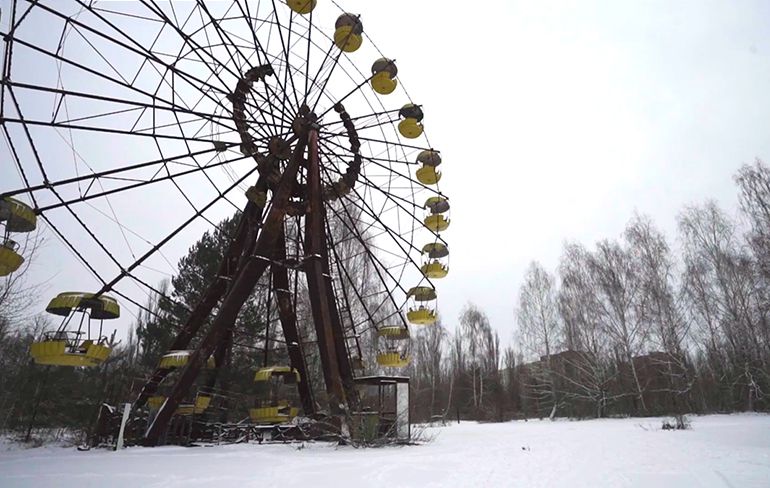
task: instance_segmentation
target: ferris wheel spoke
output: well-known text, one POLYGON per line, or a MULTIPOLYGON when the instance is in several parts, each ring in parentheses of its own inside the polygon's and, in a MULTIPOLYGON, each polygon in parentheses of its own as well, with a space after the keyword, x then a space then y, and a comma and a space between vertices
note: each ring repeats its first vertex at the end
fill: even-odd
MULTIPOLYGON (((355 337, 355 326, 352 314, 352 307, 347 288, 351 288, 356 296, 360 298, 358 290, 355 286, 346 286, 343 276, 347 279, 349 283, 353 282, 346 268, 342 265, 337 248, 334 244, 333 239, 333 233, 330 227, 328 219, 324 219, 325 223, 327 238, 327 242, 331 242, 329 248, 332 252, 333 262, 337 270, 339 281, 339 287, 342 291, 343 310, 347 310, 347 318, 349 318, 355 337)), ((359 358, 363 356, 359 342, 356 336, 355 344, 359 358)), ((336 297, 338 301, 340 297, 336 297)), ((340 308, 338 303, 338 310, 340 308)), ((373 320, 371 316, 368 317, 373 320)), ((347 343, 347 337, 345 341, 347 343)))
POLYGON ((287 38, 285 44, 283 38, 282 31, 275 5, 275 0, 272 0, 275 18, 278 25, 278 31, 282 44, 286 67, 284 71, 284 81, 283 85, 288 88, 290 80, 291 84, 291 90, 285 90, 283 96, 283 101, 284 107, 289 99, 290 92, 294 97, 295 103, 295 107, 300 107, 300 103, 297 92, 297 88, 295 84, 289 60, 289 53, 291 46, 292 25, 294 21, 294 16, 293 11, 290 12, 289 23, 287 27, 287 38))
MULTIPOLYGON (((190 47, 197 57, 201 60, 211 73, 221 83, 223 87, 227 87, 227 85, 217 72, 213 69, 212 65, 217 66, 228 72, 233 76, 237 78, 238 74, 224 64, 202 46, 192 39, 192 35, 186 33, 164 13, 155 0, 149 0, 153 5, 149 5, 148 0, 139 0, 142 4, 155 14, 168 26, 175 31, 181 40, 190 47), (210 59, 206 61, 201 57, 200 52, 207 53, 210 59)), ((212 85, 206 85, 215 90, 220 91, 222 95, 227 94, 227 89, 216 87, 212 85)), ((191 10, 188 20, 193 16, 193 10, 191 10)), ((76 0, 82 4, 84 0, 76 0)), ((205 25, 197 30, 205 29, 205 25)), ((201 80, 196 80, 200 83, 204 82, 201 80)), ((119 29, 112 27, 119 31, 119 29)), ((196 30, 193 34, 198 32, 196 30)), ((190 78, 195 79, 195 77, 190 78)))
MULTIPOLYGON (((383 178, 388 178, 388 188, 384 189, 382 184, 374 181, 368 176, 362 173, 358 176, 362 179, 361 184, 384 195, 387 198, 393 200, 394 205, 398 205, 396 200, 401 202, 414 208, 423 208, 422 204, 417 203, 413 200, 395 193, 391 190, 413 190, 414 186, 407 184, 400 186, 394 185, 392 181, 394 175, 376 175, 376 177, 383 178)), ((411 178, 405 178, 401 175, 396 175, 406 180, 406 182, 412 183, 411 178)), ((415 195, 427 188, 418 188, 415 195)), ((428 187, 432 194, 441 195, 428 187)), ((341 174, 336 168, 332 170, 341 174)), ((404 208, 400 204, 399 208, 404 208)))
POLYGON ((97 4, 92 6, 92 11, 98 11, 113 15, 153 22, 162 23, 162 21, 156 18, 144 16, 136 14, 131 14, 126 12, 122 12, 115 10, 108 9, 104 7, 101 7, 97 4))
MULTIPOLYGON (((357 131, 361 131, 373 128, 379 128, 387 125, 391 125, 399 120, 398 118, 390 118, 383 120, 379 120, 379 119, 375 122, 370 123, 366 125, 360 126, 356 126, 357 131)), ((330 136, 344 136, 345 134, 344 132, 340 133, 328 132, 323 132, 330 136)))
MULTIPOLYGON (((362 211, 366 208, 371 217, 379 220, 379 216, 366 204, 362 206, 357 204, 357 202, 352 202, 350 198, 346 197, 339 197, 337 200, 342 208, 344 215, 340 214, 332 205, 327 206, 351 233, 352 231, 357 237, 357 239, 366 249, 367 245, 363 239, 348 223, 355 221, 345 202, 346 200, 352 203, 358 210, 362 211)), ((376 270, 381 279, 380 270, 383 268, 405 294, 406 292, 400 284, 390 273, 385 265, 368 249, 367 256, 373 261, 376 270)), ((403 248, 394 236, 392 231, 384 226, 388 232, 389 235, 403 251, 403 248)), ((355 189, 351 190, 358 196, 358 194, 355 189)), ((418 265, 412 261, 416 268, 419 269, 418 265)), ((409 253, 405 251, 407 256, 409 253)))
MULTIPOLYGON (((85 232, 109 258, 112 261, 120 268, 122 269, 119 262, 110 251, 106 247, 102 241, 98 238, 90 228, 74 210, 69 206, 65 206, 71 216, 80 226, 85 232)), ((28 126, 24 122, 22 125, 32 152, 43 177, 47 180, 47 173, 44 168, 35 144, 31 136, 28 126)), ((10 96, 19 115, 23 119, 23 114, 13 91, 9 90, 10 96)), ((55 195, 58 200, 63 201, 63 199, 56 189, 49 189, 55 195)), ((14 157, 18 160, 18 155, 13 147, 14 157)), ((151 285, 144 283, 149 288, 155 290, 151 285)), ((47 223, 52 224, 49 219, 45 219, 47 223)), ((63 237, 60 232, 56 231, 62 239, 63 237)))
MULTIPOLYGON (((350 202, 358 210, 365 213, 371 218, 379 222, 382 227, 387 233, 391 240, 409 260, 416 270, 421 267, 411 257, 410 250, 421 250, 410 241, 400 234, 395 232, 388 226, 381 222, 381 216, 365 202, 354 187, 351 191, 356 195, 355 199, 348 196, 340 197, 338 201, 340 202, 343 208, 347 211, 346 201, 350 202), (403 246, 407 246, 408 250, 403 246)), ((422 225, 422 223, 413 216, 414 220, 422 225)), ((370 252, 369 256, 374 256, 370 252)), ((415 230, 413 225, 412 231, 415 230)), ((369 246, 374 247, 371 243, 369 246)))
MULTIPOLYGON (((41 207, 35 209, 37 213, 41 213, 60 208, 66 206, 88 201, 99 198, 132 190, 153 184, 171 180, 198 173, 203 172, 236 162, 251 158, 249 156, 241 156, 241 157, 218 162, 188 170, 151 179, 152 180, 139 181, 132 184, 95 193, 80 196, 80 197, 41 207)), ((42 185, 45 189, 49 189, 49 186, 42 185)), ((99 179, 94 177, 92 181, 96 181, 99 179)))
MULTIPOLYGON (((327 220, 327 240, 329 240, 329 247, 332 251, 338 271, 342 271, 342 273, 349 282, 353 284, 353 280, 346 266, 344 265, 337 252, 337 246, 335 246, 331 237, 333 234, 329 228, 328 219, 327 220)), ((360 233, 350 229, 346 221, 342 220, 343 224, 347 227, 352 236, 356 236, 358 242, 364 249, 363 254, 365 257, 372 258, 371 254, 365 242, 360 233)), ((365 305, 365 299, 361 295, 357 287, 351 286, 357 298, 362 305, 369 319, 375 324, 374 314, 369 312, 369 310, 365 305)), ((379 269, 375 266, 376 273, 385 290, 389 289, 385 280, 379 271, 379 269)), ((389 292, 388 294, 391 298, 392 302, 395 307, 395 300, 389 292)))
MULTIPOLYGON (((1 197, 12 196, 26 193, 33 194, 34 192, 56 187, 89 181, 89 187, 93 185, 96 180, 101 178, 110 179, 124 179, 116 176, 126 172, 133 171, 167 163, 172 163, 197 168, 196 166, 177 161, 185 158, 197 156, 219 151, 213 147, 210 149, 202 150, 144 162, 129 165, 99 172, 95 172, 61 180, 36 185, 32 185, 25 181, 26 187, 2 193, 1 197)), ((225 147, 230 148, 238 145, 231 143, 225 147)), ((139 182, 140 180, 129 179, 128 181, 135 181, 139 182)))
MULTIPOLYGON (((184 107, 151 93, 145 91, 135 86, 110 77, 102 73, 70 59, 65 58, 60 55, 41 48, 18 38, 14 38, 13 43, 23 46, 57 60, 68 64, 85 72, 146 97, 155 102, 160 102, 165 105, 185 111, 189 111, 189 107, 184 107)), ((3 81, 3 85, 10 88, 7 75, 3 81)), ((61 95, 66 95, 66 91, 61 95)), ((51 89, 53 92, 57 89, 51 89)))
POLYGON ((309 82, 311 50, 312 40, 313 16, 312 10, 309 17, 307 36, 307 50, 305 66, 305 82, 303 99, 303 103, 307 103, 310 87, 311 86, 309 82))
MULTIPOLYGON (((121 232, 127 232, 143 242, 144 243, 150 246, 154 245, 151 241, 139 233, 120 222, 117 218, 114 211, 112 212, 112 216, 108 215, 107 213, 90 203, 86 203, 87 206, 104 217, 110 220, 118 226, 121 230, 121 232)), ((161 251, 157 253, 169 267, 173 273, 177 270, 168 257, 161 251)), ((173 275, 151 267, 146 265, 141 265, 142 267, 161 274, 166 274, 170 279, 173 275)), ((136 256, 132 252, 132 257, 136 260, 136 256)))
MULTIPOLYGON (((234 67, 238 67, 239 65, 229 47, 232 46, 236 48, 237 44, 233 42, 232 38, 229 32, 225 30, 211 13, 202 0, 197 0, 198 8, 203 10, 207 14, 210 23, 213 27, 218 36, 234 67)), ((240 56, 250 69, 255 67, 251 63, 248 57, 243 54, 240 50, 236 49, 234 50, 240 56)), ((237 2, 230 3, 230 5, 224 15, 226 16, 229 11, 237 2)))
POLYGON ((221 198, 235 188, 243 181, 257 171, 256 166, 247 172, 238 180, 224 190, 223 195, 214 198, 179 226, 166 236, 142 256, 120 272, 117 276, 103 286, 99 293, 100 294, 108 292, 111 288, 135 268, 140 265, 166 244, 194 221, 203 215, 203 213, 220 201, 221 198))
MULTIPOLYGON (((391 110, 385 110, 355 117, 351 117, 350 120, 354 122, 365 120, 368 118, 377 118, 381 116, 397 113, 401 110, 399 109, 393 109, 391 110)), ((342 124, 342 120, 335 120, 324 124, 320 124, 321 129, 328 128, 332 126, 342 124)), ((328 130, 322 132, 329 134, 335 134, 328 130)), ((358 126, 357 128, 359 131, 360 129, 358 126)), ((340 135, 345 135, 343 134, 337 134, 340 135)))
MULTIPOLYGON (((257 51, 262 53, 266 62, 272 66, 281 65, 275 61, 285 62, 285 70, 283 83, 281 80, 280 72, 276 71, 274 76, 278 86, 278 90, 283 96, 278 95, 274 89, 269 84, 267 85, 268 97, 264 97, 272 107, 272 99, 281 101, 279 114, 282 116, 287 113, 296 113, 299 109, 299 102, 296 93, 296 88, 293 89, 296 105, 292 104, 291 100, 288 96, 288 82, 287 78, 290 74, 291 65, 289 61, 288 54, 284 42, 280 23, 274 5, 272 16, 274 20, 270 23, 267 39, 267 46, 263 46, 257 36, 256 29, 248 22, 252 34, 252 38, 257 51), (268 48, 272 36, 274 25, 278 31, 279 36, 281 40, 282 47, 280 56, 276 56, 268 54, 268 48)), ((294 87, 294 78, 291 76, 292 87, 294 87)), ((236 2, 240 9, 240 2, 236 2)), ((246 2, 246 7, 248 10, 248 2, 246 2)), ((275 114, 275 108, 271 111, 275 114)))
MULTIPOLYGON (((389 172, 389 175, 394 175, 408 182, 413 186, 418 185, 420 189, 425 189, 438 196, 443 196, 442 193, 408 176, 398 172, 388 166, 382 164, 375 159, 370 158, 366 156, 360 156, 364 159, 389 172)), ((414 207, 422 208, 422 206, 406 198, 391 193, 382 188, 382 185, 379 185, 369 179, 362 171, 359 176, 365 180, 365 184, 378 191, 383 194, 386 198, 394 199, 398 199, 414 207)), ((328 149, 328 143, 346 151, 345 147, 331 140, 321 141, 321 145, 328 149)), ((329 150, 329 154, 339 157, 344 156, 329 150)))
POLYGON ((395 142, 386 140, 367 137, 360 137, 361 140, 364 141, 387 145, 390 146, 394 146, 397 148, 405 149, 422 151, 423 150, 432 150, 432 148, 407 144, 400 142, 395 142))
POLYGON ((13 118, 5 117, 3 122, 25 125, 43 126, 73 130, 92 131, 102 133, 107 133, 118 134, 136 137, 147 137, 155 139, 163 139, 200 142, 212 144, 219 141, 212 139, 190 138, 182 135, 178 136, 163 134, 156 134, 117 129, 118 128, 109 128, 61 123, 42 120, 33 120, 22 118, 13 118))
MULTIPOLYGON (((36 4, 41 8, 67 22, 72 25, 77 26, 128 51, 143 57, 162 66, 167 70, 181 77, 187 81, 191 87, 205 87, 211 90, 220 92, 223 95, 227 93, 224 89, 210 84, 188 73, 183 72, 171 65, 162 61, 153 53, 145 48, 131 36, 93 9, 93 5, 87 4, 82 0, 75 1, 91 13, 136 47, 134 47, 111 36, 99 31, 92 27, 84 24, 76 19, 68 17, 52 8, 41 4, 36 4)), ((159 8, 156 12, 149 6, 145 0, 140 0, 149 10, 160 15, 165 23, 180 32, 176 26, 166 17, 159 8)), ((219 78, 220 82, 225 86, 224 82, 219 78)), ((216 104, 217 100, 212 99, 216 104)))
MULTIPOLYGON (((241 12, 247 20, 247 25, 252 36, 252 40, 259 60, 263 57, 265 58, 262 62, 270 64, 270 60, 271 58, 262 44, 257 35, 257 30, 260 28, 255 28, 252 24, 250 19, 254 18, 251 14, 249 7, 248 1, 245 1, 246 12, 241 5, 240 1, 236 0, 236 4, 241 12)), ((269 96, 265 98, 272 110, 273 109, 272 102, 273 98, 278 99, 279 97, 272 89, 269 84, 265 85, 269 96)), ((276 80, 279 86, 279 90, 284 93, 286 92, 286 88, 281 82, 277 74, 275 74, 276 80)), ((284 105, 282 114, 286 112, 284 105)), ((270 23, 270 28, 272 31, 272 23, 270 23)), ((296 106, 295 110, 299 108, 296 106)), ((274 113, 276 111, 270 110, 274 113)))
MULTIPOLYGON (((72 243, 69 239, 67 239, 57 226, 49 219, 45 216, 41 216, 49 228, 53 231, 56 236, 65 246, 96 279, 96 280, 104 285, 106 281, 95 268, 72 243)), ((152 314, 155 314, 155 312, 132 298, 119 291, 115 290, 114 293, 140 309, 152 314)))
MULTIPOLYGON (((397 202, 398 199, 415 208, 422 208, 422 206, 404 197, 392 193, 382 188, 382 185, 372 181, 362 171, 358 176, 363 179, 362 183, 365 187, 376 190, 386 198, 392 200, 394 204, 411 216, 415 219, 419 220, 412 211, 407 209, 402 205, 397 202)), ((336 173, 342 175, 340 171, 332 166, 328 166, 328 170, 336 173)), ((411 179, 400 174, 397 175, 409 181, 413 181, 411 179)), ((391 170, 392 174, 396 172, 391 170)), ((361 194, 359 197, 363 197, 361 194)))
MULTIPOLYGON (((224 82, 216 71, 210 67, 213 62, 225 70, 235 77, 239 79, 239 75, 225 65, 220 63, 213 54, 207 52, 212 60, 205 61, 198 52, 202 50, 206 52, 201 46, 193 41, 191 36, 187 36, 177 26, 172 24, 168 18, 160 12, 167 24, 173 28, 189 47, 191 53, 194 52, 201 63, 207 67, 211 73, 208 79, 215 76, 222 84, 226 86, 224 82)), ((256 108, 262 117, 265 124, 270 125, 266 118, 266 114, 271 115, 274 124, 276 123, 276 119, 270 98, 261 97, 270 105, 271 110, 267 111, 256 105, 252 108, 256 108)), ((222 45, 228 50, 228 55, 233 63, 238 66, 231 54, 229 49, 227 49, 228 44, 222 38, 222 45)), ((246 61, 248 64, 248 58, 242 55, 246 61)), ((218 24, 214 24, 215 29, 219 27, 218 24)), ((205 30, 205 24, 201 29, 205 30)), ((269 85, 265 85, 267 86, 269 90, 269 85)))
MULTIPOLYGON (((324 75, 324 81, 320 88, 318 96, 313 105, 312 110, 314 113, 321 99, 322 95, 326 93, 326 88, 336 67, 340 65, 340 59, 344 51, 340 49, 334 60, 327 74, 324 75)), ((341 103, 361 87, 369 81, 365 80, 349 93, 337 101, 337 103, 341 103)), ((314 82, 318 75, 323 71, 326 60, 326 58, 319 68, 318 74, 314 78, 314 82)), ((330 107, 318 117, 320 119, 334 107, 330 107)), ((330 49, 334 47, 333 40, 330 49)))

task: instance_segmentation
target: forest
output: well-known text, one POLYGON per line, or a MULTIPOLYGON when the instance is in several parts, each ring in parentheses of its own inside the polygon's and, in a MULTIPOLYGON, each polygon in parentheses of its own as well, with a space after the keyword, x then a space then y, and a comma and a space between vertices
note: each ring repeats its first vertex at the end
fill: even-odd
MULTIPOLYGON (((506 421, 511 419, 568 417, 576 418, 770 410, 770 306, 770 168, 761 161, 741 167, 734 178, 741 208, 735 218, 712 201, 686 207, 677 215, 678 233, 672 241, 645 215, 633 215, 621 236, 604 239, 592 245, 566 241, 558 265, 550 271, 534 260, 527 268, 517 297, 510 297, 515 336, 501 338, 481 308, 468 302, 458 318, 445 317, 435 326, 413 327, 409 366, 398 371, 379 369, 374 361, 375 339, 372 326, 357 330, 364 371, 411 376, 412 422, 459 420, 506 421)), ((0 284, 0 431, 34 438, 35 431, 86 432, 92 428, 100 403, 115 405, 131 399, 157 364, 189 311, 213 277, 238 219, 230 217, 202 236, 178 263, 178 274, 158 285, 159 294, 149 297, 125 338, 112 337, 114 352, 100 368, 48 368, 33 365, 27 352, 33 339, 57 324, 30 309, 46 285, 32 282, 22 270, 0 284)), ((254 369, 286 360, 285 344, 269 299, 269 283, 261 284, 242 310, 224 363, 218 368, 223 394, 232 395, 229 418, 237 419, 252 387, 254 369)), ((343 286, 364 290, 375 283, 357 242, 346 238, 341 227, 336 252, 348 260, 360 260, 356 275, 342 278, 343 286)), ((304 340, 314 341, 308 303, 296 303, 298 321, 304 340)), ((44 230, 27 239, 25 253, 31 263, 37 250, 48 237, 44 230)), ((308 357, 312 384, 322 385, 319 359, 308 357)), ((366 322, 365 310, 349 310, 353 322, 366 322)))

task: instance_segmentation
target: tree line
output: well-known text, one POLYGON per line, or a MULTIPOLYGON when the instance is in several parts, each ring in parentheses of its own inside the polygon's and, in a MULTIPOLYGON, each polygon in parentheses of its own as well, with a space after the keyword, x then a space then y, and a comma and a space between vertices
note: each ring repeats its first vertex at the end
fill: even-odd
POLYGON ((676 248, 649 218, 636 214, 618 239, 603 239, 591 247, 575 242, 565 243, 557 268, 550 271, 533 261, 526 270, 515 305, 516 344, 502 349, 483 312, 470 303, 462 312, 452 336, 443 329, 423 331, 416 337, 412 371, 418 418, 436 416, 499 420, 520 417, 602 417, 612 415, 645 415, 696 412, 767 411, 770 407, 770 306, 770 170, 762 161, 743 166, 735 176, 741 210, 737 218, 732 218, 713 201, 684 208, 679 214, 676 248))

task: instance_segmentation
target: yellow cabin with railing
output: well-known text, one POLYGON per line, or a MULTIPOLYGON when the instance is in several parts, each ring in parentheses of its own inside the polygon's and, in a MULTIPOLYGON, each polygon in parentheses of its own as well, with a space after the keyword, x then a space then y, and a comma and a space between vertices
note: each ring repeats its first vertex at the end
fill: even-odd
POLYGON ((102 321, 120 317, 120 307, 117 301, 110 296, 79 292, 65 292, 59 294, 49 302, 46 311, 51 314, 65 317, 56 331, 45 332, 41 338, 30 345, 30 355, 36 364, 73 367, 91 367, 100 365, 110 356, 111 349, 106 337, 102 335, 102 321), (94 330, 93 320, 99 321, 98 332, 94 330))
POLYGON ((376 360, 378 365, 391 368, 399 368, 407 366, 410 361, 410 336, 408 328, 404 326, 382 326, 377 329, 377 353, 376 360))
POLYGON ((413 139, 418 137, 423 134, 424 128, 422 122, 424 115, 422 109, 417 105, 410 103, 405 105, 400 109, 399 114, 401 120, 398 125, 398 131, 404 138, 413 139))
POLYGON ((286 0, 286 4, 288 5, 291 10, 298 14, 302 15, 306 15, 313 11, 317 4, 317 0, 286 0))
MULTIPOLYGON (((190 350, 172 350, 163 355, 160 360, 159 367, 165 369, 172 369, 184 367, 188 364, 190 358, 194 351, 190 350)), ((213 356, 210 356, 204 365, 204 368, 209 369, 214 369, 216 366, 215 361, 213 356)))
POLYGON ((19 252, 19 243, 10 237, 10 233, 28 233, 35 230, 37 220, 36 215, 33 209, 24 203, 11 197, 0 198, 0 276, 7 276, 13 273, 19 269, 23 263, 24 259, 19 252))
POLYGON ((249 416, 252 422, 259 424, 277 424, 291 422, 299 413, 296 384, 302 380, 297 370, 289 366, 281 365, 260 368, 255 373, 254 379, 256 390, 256 405, 249 410, 249 416))
POLYGON ((440 279, 446 277, 449 269, 448 264, 448 259, 449 251, 447 246, 441 242, 434 242, 423 245, 422 252, 422 259, 421 270, 424 276, 431 279, 440 279))
MULTIPOLYGON (((198 394, 192 403, 181 403, 175 411, 174 415, 184 416, 199 415, 205 412, 210 407, 212 398, 210 395, 198 394)), ((163 405, 167 398, 165 395, 155 395, 147 398, 147 406, 152 411, 158 411, 163 405)))
POLYGON ((442 159, 439 153, 433 150, 423 150, 417 156, 416 161, 421 165, 416 172, 416 177, 421 184, 428 185, 435 185, 440 181, 442 174, 437 168, 442 162, 442 159))
POLYGON ((343 51, 349 53, 355 52, 361 47, 363 39, 363 25, 359 16, 351 13, 344 13, 338 17, 335 23, 334 42, 337 47, 343 51))
POLYGON ((97 366, 105 361, 111 353, 111 348, 104 344, 95 343, 91 340, 77 341, 77 336, 65 335, 58 333, 53 333, 41 341, 35 342, 30 346, 30 354, 35 363, 41 365, 67 366, 74 367, 90 367, 97 366))
POLYGON ((370 82, 373 90, 378 94, 385 95, 392 93, 396 89, 398 82, 396 78, 398 71, 394 61, 384 57, 376 60, 372 66, 372 77, 370 82))
POLYGON ((436 308, 437 296, 434 288, 427 286, 417 286, 410 289, 407 294, 409 306, 407 313, 407 318, 410 323, 417 325, 431 325, 435 324, 438 318, 436 308))
POLYGON ((435 233, 441 232, 447 229, 450 223, 449 214, 450 206, 448 200, 441 196, 435 196, 427 199, 424 205, 426 212, 423 222, 427 228, 435 233))

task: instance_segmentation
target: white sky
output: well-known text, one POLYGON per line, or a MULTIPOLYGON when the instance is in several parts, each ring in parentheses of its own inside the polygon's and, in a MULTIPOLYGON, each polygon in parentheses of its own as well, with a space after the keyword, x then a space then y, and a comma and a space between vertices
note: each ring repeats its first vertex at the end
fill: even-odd
MULTIPOLYGON (((342 6, 360 11, 365 28, 381 50, 398 61, 400 79, 416 102, 424 105, 426 129, 434 146, 443 154, 441 190, 452 198, 452 223, 446 234, 451 250, 450 276, 436 283, 444 325, 453 329, 463 304, 471 300, 486 311, 505 344, 511 340, 516 293, 528 262, 537 259, 553 270, 565 239, 591 244, 601 238, 618 236, 635 210, 649 215, 673 238, 676 214, 685 205, 713 197, 734 213, 736 200, 732 176, 739 166, 759 157, 770 161, 770 29, 770 2, 544 2, 486 1, 473 10, 456 8, 459 2, 399 0, 384 2, 347 2, 342 6)), ((35 277, 51 278, 50 292, 66 286, 69 255, 52 241, 35 267, 35 277)), ((18 187, 14 172, 3 162, 0 190, 18 187)), ((166 254, 175 262, 192 242, 171 247, 166 254)), ((361 61, 362 70, 368 69, 369 60, 361 61)))

